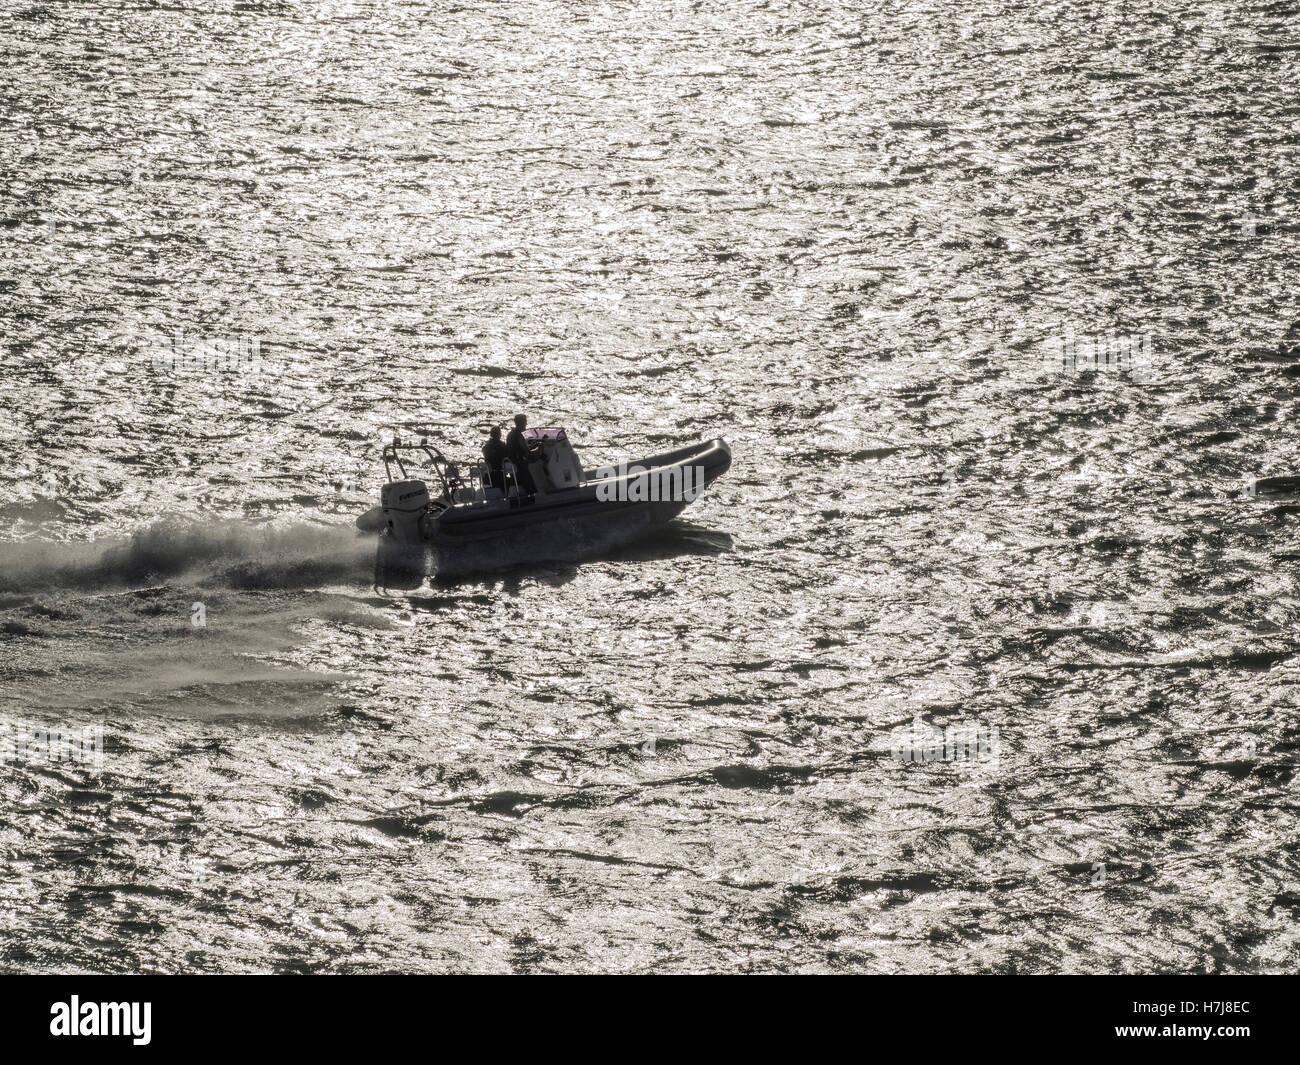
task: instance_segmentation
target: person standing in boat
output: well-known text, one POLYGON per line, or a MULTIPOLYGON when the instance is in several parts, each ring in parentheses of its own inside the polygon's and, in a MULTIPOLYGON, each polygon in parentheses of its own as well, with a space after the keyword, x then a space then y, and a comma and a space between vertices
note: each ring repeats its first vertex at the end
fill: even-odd
POLYGON ((527 464, 541 457, 541 445, 529 445, 522 435, 527 425, 527 416, 519 413, 514 419, 514 427, 508 435, 506 441, 507 455, 514 465, 521 492, 529 496, 535 495, 536 487, 527 464))
POLYGON ((508 456, 508 448, 501 438, 501 430, 499 426, 493 426, 490 431, 490 437, 483 447, 482 452, 488 467, 490 484, 504 492, 505 486, 503 463, 508 456))

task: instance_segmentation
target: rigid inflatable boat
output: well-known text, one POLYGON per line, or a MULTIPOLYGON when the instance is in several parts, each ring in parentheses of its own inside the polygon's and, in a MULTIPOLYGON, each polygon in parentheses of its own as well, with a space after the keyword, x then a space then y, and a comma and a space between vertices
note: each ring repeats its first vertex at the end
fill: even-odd
POLYGON ((674 518, 731 467, 731 449, 721 437, 611 467, 583 469, 563 428, 524 430, 524 439, 539 450, 539 458, 527 464, 535 492, 525 491, 526 481, 507 459, 498 482, 483 461, 463 473, 426 439, 411 444, 396 438, 382 450, 386 479, 379 505, 357 519, 358 529, 379 534, 375 584, 400 588, 415 588, 430 574, 493 568, 522 562, 577 559, 613 549, 674 518))

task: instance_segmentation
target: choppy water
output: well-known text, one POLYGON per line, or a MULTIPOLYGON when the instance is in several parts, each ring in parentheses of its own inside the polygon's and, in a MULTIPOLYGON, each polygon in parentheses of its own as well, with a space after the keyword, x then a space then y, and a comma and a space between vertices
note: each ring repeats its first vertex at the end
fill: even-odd
POLYGON ((1300 8, 1287 4, 635 2, 179 2, 4 5, 0 301, 5 399, 0 420, 0 725, 104 729, 103 768, 14 756, 0 770, 0 969, 24 971, 1279 971, 1298 965, 1297 499, 1249 479, 1295 474, 1300 318, 1295 306, 1300 8), (733 470, 666 533, 592 564, 521 567, 386 598, 370 589, 371 548, 350 526, 378 493, 380 440, 424 428, 471 455, 488 425, 519 411, 568 428, 588 466, 721 434, 735 447, 733 470), (1144 372, 1047 372, 1041 357, 1055 339, 1150 337, 1144 372), (972 728, 989 747, 969 761, 899 761, 899 730, 972 728), (232 336, 262 356, 214 370, 156 359, 179 334, 181 349, 232 336))

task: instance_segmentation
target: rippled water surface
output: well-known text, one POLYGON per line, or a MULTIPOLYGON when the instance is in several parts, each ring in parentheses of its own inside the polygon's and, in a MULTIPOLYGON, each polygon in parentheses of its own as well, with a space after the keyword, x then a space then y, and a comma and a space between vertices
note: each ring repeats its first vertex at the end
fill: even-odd
POLYGON ((752 0, 32 4, 2 5, 0 348, 0 723, 11 729, 102 727, 103 767, 12 755, 0 769, 0 968, 10 971, 1283 971, 1300 964, 1297 822, 1298 500, 1284 477, 1297 474, 1300 7, 1286 3, 757 3, 752 0), (373 547, 351 524, 377 497, 382 439, 425 430, 463 459, 516 410, 567 427, 588 467, 721 435, 735 448, 729 474, 660 535, 587 564, 513 567, 388 595, 371 588, 373 547), (1149 337, 1143 371, 1053 372, 1042 354, 1063 338, 1149 337), (906 760, 899 736, 956 727, 987 740, 974 758, 906 760), (234 336, 261 361, 169 366, 156 353, 234 336))

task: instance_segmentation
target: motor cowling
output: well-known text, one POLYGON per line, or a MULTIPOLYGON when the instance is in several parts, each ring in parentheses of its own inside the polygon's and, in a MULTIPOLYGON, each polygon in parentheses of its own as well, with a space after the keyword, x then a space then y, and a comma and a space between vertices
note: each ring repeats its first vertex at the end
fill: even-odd
POLYGON ((424 530, 430 499, 426 483, 419 480, 404 480, 387 483, 381 490, 381 507, 387 531, 395 542, 405 544, 421 544, 425 541, 424 530))

